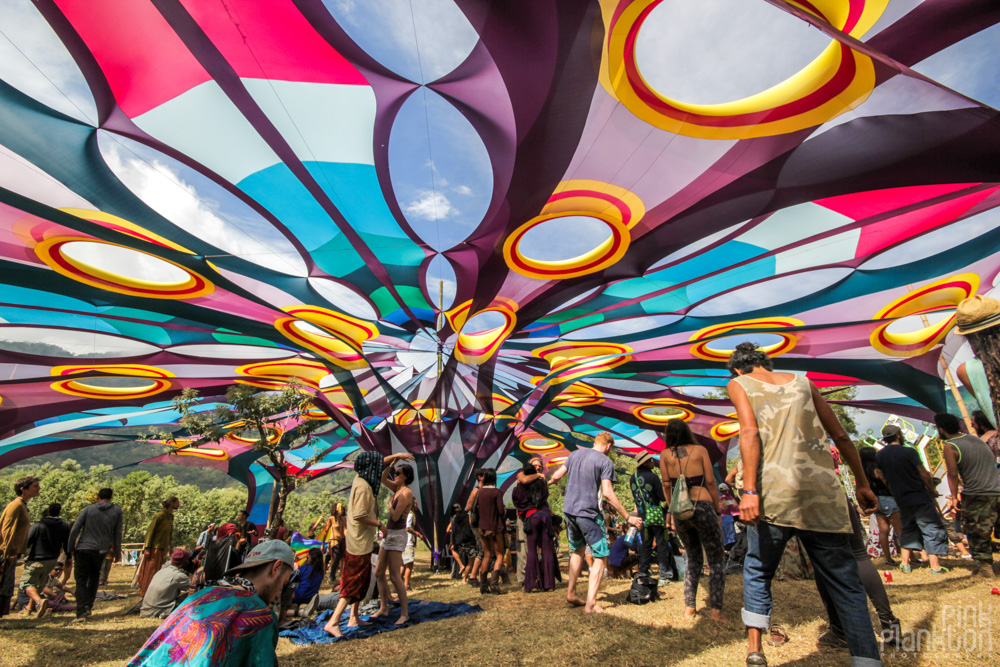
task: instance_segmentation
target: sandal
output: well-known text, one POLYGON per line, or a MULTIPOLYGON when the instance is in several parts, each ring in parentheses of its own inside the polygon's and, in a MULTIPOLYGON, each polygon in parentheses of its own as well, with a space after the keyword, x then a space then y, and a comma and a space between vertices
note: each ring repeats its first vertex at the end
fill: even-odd
POLYGON ((761 667, 766 667, 768 663, 763 652, 750 652, 746 658, 746 665, 756 667, 763 666, 761 667))
POLYGON ((766 640, 771 646, 780 646, 784 644, 788 641, 788 636, 781 626, 773 625, 769 629, 769 634, 766 640))

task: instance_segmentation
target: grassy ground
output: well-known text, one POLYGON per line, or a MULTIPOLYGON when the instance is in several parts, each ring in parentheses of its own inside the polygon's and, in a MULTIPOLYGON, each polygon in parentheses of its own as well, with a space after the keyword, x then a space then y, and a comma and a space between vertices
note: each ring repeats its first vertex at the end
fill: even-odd
MULTIPOLYGON (((637 607, 624 603, 628 581, 604 582, 601 599, 608 612, 597 617, 565 605, 565 583, 554 593, 523 594, 508 585, 508 595, 480 596, 477 589, 420 570, 414 575, 415 599, 479 603, 484 613, 419 625, 366 639, 302 647, 280 639, 277 652, 282 666, 308 666, 346 660, 351 664, 547 665, 586 664, 713 666, 743 664, 745 645, 739 613, 742 602, 741 577, 727 577, 725 612, 732 622, 726 627, 713 623, 705 610, 693 619, 682 619, 683 600, 681 584, 666 586, 661 602, 637 607)), ((908 575, 894 573, 895 582, 887 586, 895 613, 902 619, 904 630, 927 629, 920 651, 886 652, 885 663, 891 666, 1000 666, 1000 596, 990 596, 991 582, 976 578, 959 562, 949 562, 955 569, 948 575, 936 576, 921 568, 908 575)), ((31 666, 120 665, 129 659, 157 627, 157 621, 119 616, 139 598, 133 594, 129 599, 98 604, 87 624, 69 624, 73 614, 58 614, 36 622, 15 615, 0 621, 0 666, 31 666)), ((791 637, 787 645, 766 650, 770 664, 818 667, 848 664, 847 654, 817 649, 815 639, 826 624, 813 581, 774 583, 775 623, 782 625, 791 637)), ((127 592, 133 569, 116 566, 108 590, 127 592)), ((418 552, 418 565, 426 567, 428 554, 418 552)), ((699 604, 708 596, 702 591, 699 604)))

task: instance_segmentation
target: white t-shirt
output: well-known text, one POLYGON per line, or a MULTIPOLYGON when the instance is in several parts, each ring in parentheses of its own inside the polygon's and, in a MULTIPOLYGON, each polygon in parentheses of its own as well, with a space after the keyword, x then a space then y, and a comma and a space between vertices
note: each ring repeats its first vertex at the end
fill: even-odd
POLYGON ((406 548, 415 547, 416 543, 416 536, 408 531, 414 529, 415 522, 414 521, 414 515, 411 511, 407 516, 406 523, 407 535, 407 539, 406 548))

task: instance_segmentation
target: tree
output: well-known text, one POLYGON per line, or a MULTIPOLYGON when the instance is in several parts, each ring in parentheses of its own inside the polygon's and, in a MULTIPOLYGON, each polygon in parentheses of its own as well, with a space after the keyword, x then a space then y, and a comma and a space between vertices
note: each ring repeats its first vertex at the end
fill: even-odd
MULTIPOLYGON (((210 411, 199 410, 202 401, 196 389, 186 389, 174 401, 175 408, 181 415, 178 424, 186 439, 180 438, 175 434, 158 433, 144 440, 165 440, 176 446, 196 446, 211 442, 218 442, 229 436, 235 436, 248 443, 271 463, 267 467, 277 479, 277 504, 272 504, 267 526, 269 530, 277 526, 282 519, 291 493, 295 488, 296 479, 285 457, 285 450, 309 444, 313 439, 313 433, 323 425, 323 421, 310 418, 308 412, 314 408, 311 395, 293 382, 278 391, 261 391, 249 385, 235 385, 228 388, 225 400, 210 411)), ((317 453, 302 465, 302 470, 309 469, 321 456, 317 453)))

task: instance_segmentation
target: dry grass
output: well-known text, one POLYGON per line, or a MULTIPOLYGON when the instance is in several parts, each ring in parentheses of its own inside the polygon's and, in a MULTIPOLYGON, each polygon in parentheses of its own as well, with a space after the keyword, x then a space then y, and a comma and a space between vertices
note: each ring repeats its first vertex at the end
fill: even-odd
MULTIPOLYGON (((663 589, 663 601, 639 607, 623 603, 627 581, 606 582, 602 590, 603 604, 609 607, 603 616, 589 616, 564 604, 565 584, 555 593, 526 595, 516 590, 501 596, 480 596, 477 589, 419 571, 414 577, 415 598, 448 602, 467 601, 480 604, 485 612, 453 619, 423 624, 366 639, 316 646, 295 646, 282 638, 277 651, 282 666, 309 666, 343 661, 347 664, 472 664, 581 665, 597 664, 710 666, 743 664, 744 634, 738 618, 742 600, 742 579, 728 576, 725 612, 732 621, 728 627, 717 626, 703 613, 692 619, 682 619, 682 586, 674 583, 663 589)), ((990 595, 990 582, 970 578, 970 570, 956 562, 953 573, 936 577, 923 568, 909 575, 895 574, 895 583, 888 586, 895 613, 903 620, 904 629, 952 628, 953 652, 941 645, 915 653, 886 653, 885 661, 890 667, 946 665, 950 667, 1000 665, 1000 634, 993 625, 1000 622, 1000 597, 990 595), (970 606, 992 627, 979 628, 980 651, 966 654, 961 648, 962 633, 950 612, 970 606)), ((134 595, 127 600, 99 604, 93 617, 85 624, 70 625, 72 614, 59 614, 40 621, 23 620, 16 615, 0 621, 0 664, 36 667, 88 665, 121 665, 130 658, 157 626, 156 621, 120 616, 120 612, 138 600, 134 595)), ((776 622, 789 632, 790 643, 767 651, 770 664, 818 667, 848 664, 848 654, 817 650, 815 640, 826 622, 813 582, 775 582, 776 622)), ((125 593, 133 570, 116 567, 109 589, 125 593)))

